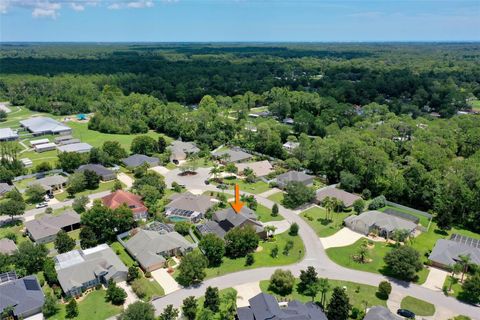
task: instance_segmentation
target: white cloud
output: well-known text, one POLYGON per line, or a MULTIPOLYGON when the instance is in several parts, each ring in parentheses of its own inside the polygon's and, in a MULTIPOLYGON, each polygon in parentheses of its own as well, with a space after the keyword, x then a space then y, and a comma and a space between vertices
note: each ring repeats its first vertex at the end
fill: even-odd
POLYGON ((108 4, 107 8, 112 10, 116 10, 121 9, 121 7, 119 3, 113 3, 109 5, 108 4))
POLYGON ((132 8, 149 8, 154 6, 153 1, 148 1, 149 0, 145 1, 135 1, 129 2, 127 3, 127 7, 132 8))
POLYGON ((85 5, 78 3, 73 2, 70 4, 72 9, 75 11, 84 11, 85 9, 85 5))

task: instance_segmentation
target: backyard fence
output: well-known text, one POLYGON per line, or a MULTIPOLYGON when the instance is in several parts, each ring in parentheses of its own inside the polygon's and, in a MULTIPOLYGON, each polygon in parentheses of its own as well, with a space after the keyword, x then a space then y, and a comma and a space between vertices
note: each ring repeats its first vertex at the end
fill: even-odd
POLYGON ((411 208, 394 202, 388 201, 386 201, 386 204, 392 206, 393 206, 409 211, 413 212, 428 218, 429 219, 433 218, 432 217, 432 215, 426 212, 411 208))

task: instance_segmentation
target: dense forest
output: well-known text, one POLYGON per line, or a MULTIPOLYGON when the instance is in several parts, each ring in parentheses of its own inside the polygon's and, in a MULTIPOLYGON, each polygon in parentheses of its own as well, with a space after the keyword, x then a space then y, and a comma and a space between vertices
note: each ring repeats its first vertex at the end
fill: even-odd
POLYGON ((0 52, 0 97, 33 110, 62 114, 91 111, 96 113, 88 124, 90 129, 110 133, 142 133, 152 130, 186 140, 195 140, 204 151, 228 143, 281 159, 288 168, 306 169, 347 190, 374 196, 383 194, 390 200, 433 212, 440 226, 445 228, 457 224, 479 232, 480 210, 480 123, 478 115, 457 115, 458 110, 470 110, 469 101, 480 97, 480 44, 367 44, 211 45, 207 44, 117 45, 58 44, 28 45, 2 44, 0 52), (252 119, 248 115, 253 107, 267 106, 273 117, 252 119), (289 140, 297 140, 301 145, 292 153, 287 153, 281 145, 289 140), (281 123, 284 118, 293 118, 292 126, 281 123))
POLYGON ((480 96, 480 46, 476 44, 275 44, 268 45, 254 44, 169 44, 99 44, 5 44, 0 45, 0 95, 18 104, 25 104, 29 107, 59 113, 70 113, 75 110, 82 111, 88 110, 106 84, 120 88, 126 96, 132 93, 148 94, 163 101, 174 101, 186 104, 197 104, 205 94, 213 95, 234 96, 248 91, 259 94, 276 87, 286 87, 291 90, 313 92, 325 97, 330 97, 340 103, 363 105, 373 102, 385 104, 396 114, 404 113, 437 112, 444 116, 452 116, 458 110, 467 109, 466 99, 480 96))

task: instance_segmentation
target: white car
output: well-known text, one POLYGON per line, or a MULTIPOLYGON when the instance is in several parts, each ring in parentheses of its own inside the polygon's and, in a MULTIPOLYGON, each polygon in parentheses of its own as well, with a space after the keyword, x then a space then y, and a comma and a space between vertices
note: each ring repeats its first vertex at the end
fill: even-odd
POLYGON ((48 203, 46 202, 42 202, 37 204, 36 204, 35 208, 40 209, 38 208, 43 208, 48 206, 48 203))

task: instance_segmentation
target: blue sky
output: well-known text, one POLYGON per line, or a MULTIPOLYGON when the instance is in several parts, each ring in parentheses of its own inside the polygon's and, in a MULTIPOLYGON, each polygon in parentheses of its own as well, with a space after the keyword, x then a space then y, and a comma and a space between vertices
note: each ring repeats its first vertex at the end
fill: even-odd
POLYGON ((302 0, 93 0, 0 0, 0 41, 96 41, 100 42, 137 41, 305 41, 480 41, 480 1, 415 0, 343 1, 302 0))

